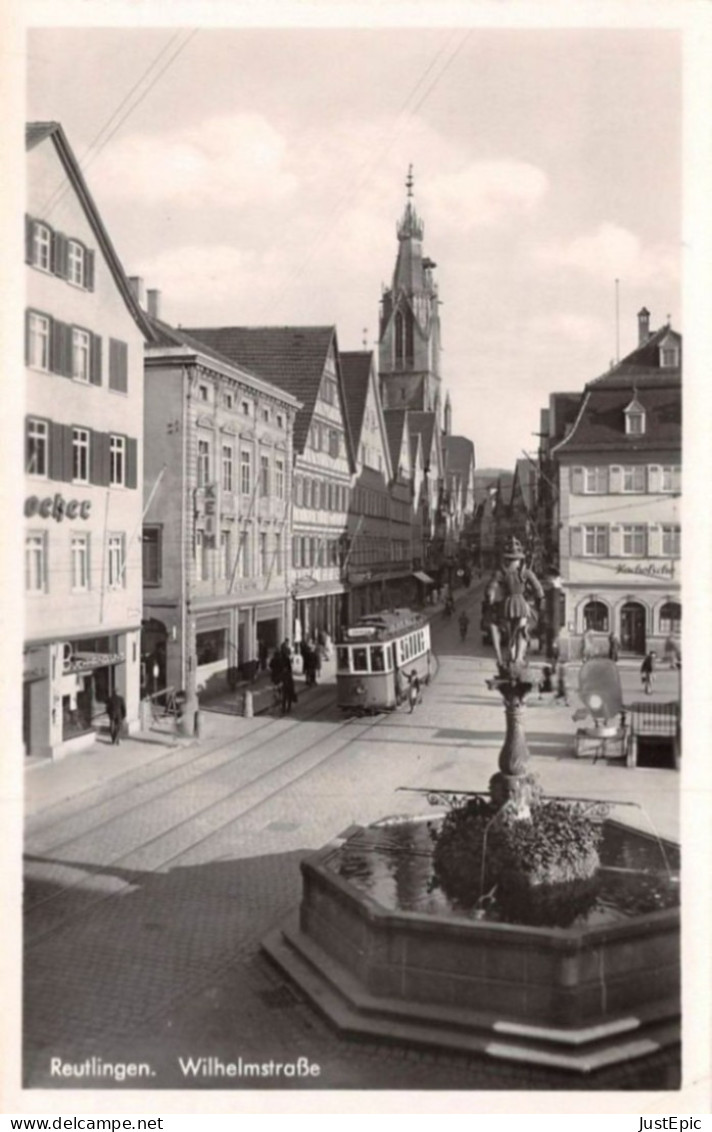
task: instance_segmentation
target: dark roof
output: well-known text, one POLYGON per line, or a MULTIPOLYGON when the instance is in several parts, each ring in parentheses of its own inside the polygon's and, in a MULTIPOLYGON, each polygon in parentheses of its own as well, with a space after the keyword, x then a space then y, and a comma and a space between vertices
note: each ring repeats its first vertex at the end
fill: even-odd
POLYGON ((423 447, 423 457, 427 467, 429 465, 436 425, 436 414, 433 412, 419 411, 409 411, 409 422, 411 430, 420 435, 423 447))
POLYGON ((567 455, 582 451, 601 451, 622 450, 632 453, 653 451, 657 449, 677 450, 681 448, 682 383, 680 366, 660 368, 660 345, 669 335, 681 346, 681 337, 666 324, 653 334, 640 346, 610 371, 587 385, 575 423, 568 434, 556 447, 555 452, 567 455), (645 432, 641 435, 626 435, 624 412, 634 396, 645 411, 645 432))
POLYGON ((31 150, 46 138, 51 138, 68 178, 85 213, 117 286, 128 309, 145 337, 150 340, 152 336, 152 330, 145 313, 141 308, 129 285, 128 279, 110 238, 73 152, 60 123, 56 122, 32 122, 26 124, 26 150, 31 150))
POLYGON ((407 411, 403 409, 388 409, 384 411, 384 416, 393 472, 394 477, 398 472, 403 436, 403 432, 406 425, 407 411))
MULTIPOLYGON (((186 333, 217 351, 228 360, 246 368, 297 398, 303 406, 296 415, 294 438, 295 451, 303 453, 329 349, 333 342, 338 375, 339 362, 335 326, 303 327, 234 327, 188 328, 186 333)), ((344 407, 344 422, 349 458, 354 457, 347 417, 344 407)))
POLYGON ((238 371, 247 377, 264 384, 272 385, 243 365, 239 365, 232 360, 206 344, 195 338, 181 328, 176 328, 153 316, 147 315, 153 331, 155 341, 150 344, 160 347, 172 348, 180 346, 214 359, 238 371))
POLYGON ((371 368, 373 357, 371 352, 362 351, 358 352, 340 352, 340 359, 344 390, 344 397, 351 434, 356 452, 359 447, 369 386, 371 368))

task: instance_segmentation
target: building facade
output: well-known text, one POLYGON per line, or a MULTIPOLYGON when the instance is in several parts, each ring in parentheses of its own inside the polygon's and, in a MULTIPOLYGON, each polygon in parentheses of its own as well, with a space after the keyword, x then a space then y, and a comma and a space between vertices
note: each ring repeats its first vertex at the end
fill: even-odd
POLYGON ((27 128, 25 448, 25 633, 23 697, 23 741, 27 756, 57 757, 93 743, 110 693, 116 689, 125 699, 129 731, 138 728, 141 608, 141 531, 143 462, 143 345, 151 330, 131 294, 128 282, 60 124, 35 122, 27 128))
POLYGON ((145 350, 146 457, 144 471, 145 516, 143 527, 144 618, 142 648, 143 689, 148 695, 165 688, 185 691, 190 702, 226 688, 253 671, 261 645, 273 650, 289 635, 291 620, 291 586, 292 436, 298 401, 184 333, 153 316, 155 343, 145 350))
POLYGON ((268 383, 291 394, 300 403, 294 426, 294 483, 291 514, 293 623, 291 637, 296 641, 324 631, 333 637, 348 614, 347 588, 342 569, 354 462, 353 449, 347 421, 336 330, 333 326, 320 327, 200 328, 189 333, 238 365, 246 366, 268 383))
POLYGON ((606 651, 608 633, 617 634, 623 651, 640 656, 652 648, 661 653, 668 638, 679 638, 682 612, 680 582, 681 525, 681 336, 668 325, 651 334, 646 309, 639 313, 639 346, 625 359, 586 387, 576 419, 563 440, 552 449, 558 470, 559 504, 559 565, 566 598, 565 621, 571 656, 580 653, 583 632, 590 630, 598 652, 606 651))

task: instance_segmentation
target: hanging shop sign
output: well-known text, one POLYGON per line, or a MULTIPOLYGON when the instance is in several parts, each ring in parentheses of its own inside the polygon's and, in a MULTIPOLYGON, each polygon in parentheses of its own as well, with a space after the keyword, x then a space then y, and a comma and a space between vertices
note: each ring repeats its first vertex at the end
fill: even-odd
POLYGON ((63 673, 66 674, 87 672, 123 662, 125 657, 121 654, 99 653, 86 653, 76 652, 67 654, 67 645, 64 645, 65 653, 63 665, 63 673))
POLYGON ((90 515, 91 501, 87 500, 81 501, 75 499, 67 500, 59 493, 55 493, 54 497, 48 497, 41 499, 37 496, 30 496, 25 500, 24 509, 25 516, 29 518, 37 515, 42 518, 51 518, 58 522, 62 521, 65 516, 70 519, 88 519, 90 515))

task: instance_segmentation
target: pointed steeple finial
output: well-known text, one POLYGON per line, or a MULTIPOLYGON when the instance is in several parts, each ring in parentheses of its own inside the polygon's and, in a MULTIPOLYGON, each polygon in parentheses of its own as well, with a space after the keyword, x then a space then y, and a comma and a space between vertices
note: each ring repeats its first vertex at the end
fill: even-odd
POLYGON ((406 185, 408 198, 412 198, 413 194, 413 186, 414 182, 413 175, 413 167, 412 163, 409 165, 407 178, 405 183, 406 185))
POLYGON ((399 240, 415 239, 422 240, 424 228, 422 220, 418 217, 413 204, 413 189, 414 181, 412 164, 410 164, 405 184, 407 192, 406 204, 403 216, 397 227, 397 232, 399 240))

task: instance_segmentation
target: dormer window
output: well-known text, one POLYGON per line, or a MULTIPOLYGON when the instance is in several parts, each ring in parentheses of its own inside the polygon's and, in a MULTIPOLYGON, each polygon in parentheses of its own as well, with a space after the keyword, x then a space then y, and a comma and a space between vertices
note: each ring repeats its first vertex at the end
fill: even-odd
POLYGON ((646 413, 644 408, 636 398, 624 409, 625 421, 625 427, 626 435, 633 436, 641 436, 645 434, 646 428, 646 413))
POLYGON ((680 364, 680 354, 679 341, 674 334, 667 333, 660 344, 659 351, 660 368, 677 368, 680 364))

